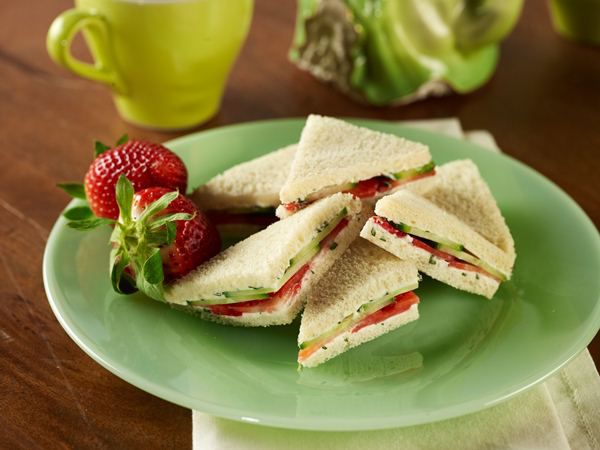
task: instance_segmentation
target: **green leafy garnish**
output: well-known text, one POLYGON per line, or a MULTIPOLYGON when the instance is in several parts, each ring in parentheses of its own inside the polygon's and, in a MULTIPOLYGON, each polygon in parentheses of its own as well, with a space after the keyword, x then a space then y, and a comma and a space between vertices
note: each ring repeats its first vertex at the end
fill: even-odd
POLYGON ((62 189, 73 198, 81 199, 85 200, 86 196, 83 184, 77 183, 61 183, 56 186, 62 189))
POLYGON ((125 143, 129 140, 129 138, 127 134, 124 134, 117 140, 116 145, 117 146, 121 145, 125 143))
POLYGON ((65 211, 62 215, 67 219, 73 221, 85 220, 90 218, 94 215, 89 206, 85 205, 83 206, 79 206, 71 208, 65 211))
POLYGON ((94 151, 95 157, 99 156, 100 155, 111 148, 111 147, 99 141, 95 141, 94 144, 94 151))
POLYGON ((116 185, 115 194, 120 213, 110 240, 113 247, 110 264, 111 282, 115 291, 122 293, 130 293, 137 289, 153 299, 164 301, 164 276, 163 265, 160 248, 170 244, 176 239, 176 221, 193 219, 193 215, 185 213, 163 213, 172 201, 180 194, 176 191, 166 193, 157 200, 149 204, 139 216, 134 219, 132 213, 132 205, 134 194, 133 186, 125 176, 121 175, 116 185))

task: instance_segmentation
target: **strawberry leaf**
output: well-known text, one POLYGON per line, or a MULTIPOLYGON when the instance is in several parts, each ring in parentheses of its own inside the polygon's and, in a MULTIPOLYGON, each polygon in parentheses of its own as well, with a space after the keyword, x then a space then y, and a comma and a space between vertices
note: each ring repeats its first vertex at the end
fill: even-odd
POLYGON ((134 190, 133 186, 124 174, 121 174, 117 182, 115 189, 115 194, 116 200, 120 210, 120 214, 124 221, 125 222, 130 220, 131 216, 132 200, 133 202, 134 190))
POLYGON ((176 224, 171 221, 164 226, 158 229, 150 229, 145 235, 145 240, 149 246, 157 246, 161 247, 170 245, 175 241, 177 229, 176 224))
POLYGON ((151 298, 159 301, 164 302, 164 292, 162 283, 158 284, 151 284, 146 281, 143 277, 138 277, 138 289, 146 295, 151 298))
POLYGON ((56 186, 62 189, 68 194, 72 197, 85 200, 86 196, 83 184, 77 183, 61 183, 56 186))
POLYGON ((155 248, 152 252, 151 256, 145 261, 143 266, 142 271, 143 276, 147 283, 155 285, 160 283, 164 280, 164 276, 162 262, 162 258, 159 249, 155 248))
POLYGON ((169 235, 166 227, 158 230, 149 231, 145 234, 145 238, 147 245, 152 246, 162 246, 168 244, 169 235))
POLYGON ((129 138, 127 134, 124 134, 117 140, 116 145, 117 146, 121 145, 125 143, 129 140, 129 138))
POLYGON ((190 220, 194 217, 192 214, 184 213, 173 213, 171 214, 167 214, 163 216, 160 216, 155 219, 151 221, 149 225, 151 229, 155 229, 163 226, 169 222, 173 222, 181 220, 190 220))
POLYGON ((167 245, 171 245, 175 240, 176 236, 177 228, 176 224, 173 222, 168 222, 165 228, 167 233, 166 242, 167 245))
POLYGON ((91 218, 89 219, 66 222, 68 226, 79 231, 85 231, 93 229, 103 225, 108 224, 114 223, 114 221, 110 219, 100 218, 91 218))
POLYGON ((163 284, 164 274, 162 264, 162 260, 159 249, 155 248, 143 264, 141 270, 137 272, 136 283, 139 290, 148 296, 156 300, 164 301, 164 293, 163 284))
POLYGON ((74 221, 78 221, 88 219, 94 216, 92 210, 87 206, 79 206, 68 209, 62 214, 66 219, 74 221))
POLYGON ((110 267, 111 283, 114 290, 118 293, 128 295, 137 291, 134 280, 124 271, 129 264, 129 258, 127 254, 123 252, 119 248, 115 248, 111 251, 110 260, 110 267))
POLYGON ((99 141, 95 141, 94 145, 95 155, 96 157, 103 153, 111 148, 111 147, 99 141))
POLYGON ((167 208, 171 202, 177 198, 179 194, 178 191, 174 191, 165 194, 155 201, 146 207, 146 208, 136 221, 143 223, 146 222, 149 218, 153 216, 157 213, 167 208))

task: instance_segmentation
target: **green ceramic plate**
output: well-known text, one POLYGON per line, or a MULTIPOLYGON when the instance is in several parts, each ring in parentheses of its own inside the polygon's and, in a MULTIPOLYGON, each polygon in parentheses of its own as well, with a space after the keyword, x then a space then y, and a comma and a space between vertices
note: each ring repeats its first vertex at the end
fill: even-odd
MULTIPOLYGON (((545 379, 584 349, 600 328, 600 237, 595 227, 576 204, 556 186, 531 169, 510 158, 452 138, 382 122, 357 121, 366 126, 427 143, 438 163, 460 158, 473 158, 491 187, 514 235, 518 256, 512 281, 504 283, 491 302, 426 279, 418 291, 421 298, 420 320, 351 351, 315 369, 298 372, 295 359, 298 324, 262 329, 232 328, 205 322, 143 297, 121 297, 112 293, 107 275, 109 229, 84 234, 67 228, 60 217, 48 240, 43 267, 47 295, 58 320, 79 346, 104 367, 132 384, 166 400, 213 415, 265 425, 312 430, 348 430, 373 429, 420 424, 467 414, 499 403, 545 379)), ((297 140, 304 121, 293 119, 244 124, 193 134, 167 143, 187 163, 192 187, 233 165, 297 140)))

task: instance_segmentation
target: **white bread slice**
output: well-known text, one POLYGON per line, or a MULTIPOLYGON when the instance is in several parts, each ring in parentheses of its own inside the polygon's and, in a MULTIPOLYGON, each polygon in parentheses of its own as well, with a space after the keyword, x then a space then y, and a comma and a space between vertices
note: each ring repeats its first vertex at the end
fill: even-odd
POLYGON ((255 207, 276 207, 279 203, 279 192, 289 172, 297 145, 293 144, 252 160, 234 166, 200 186, 191 195, 191 199, 203 210, 245 209, 255 207))
POLYGON ((401 238, 390 233, 376 224, 371 217, 367 222, 360 234, 363 238, 373 243, 401 259, 415 264, 418 270, 437 280, 447 284, 455 288, 487 297, 492 298, 501 283, 494 279, 476 272, 464 270, 449 266, 445 260, 434 256, 425 250, 411 245, 412 237, 406 236, 401 238))
POLYGON ((375 213, 380 216, 396 223, 401 223, 421 229, 435 234, 458 244, 462 244, 468 251, 509 278, 512 273, 515 257, 503 251, 485 238, 454 215, 444 210, 428 200, 408 190, 401 190, 391 195, 383 198, 376 204, 375 213))
POLYGON ((323 189, 340 186, 381 175, 390 174, 422 166, 431 161, 431 156, 427 146, 391 135, 356 126, 334 118, 310 115, 306 121, 290 171, 289 175, 281 189, 280 196, 281 203, 293 202, 299 199, 305 199, 323 189))
POLYGON ((423 179, 404 185, 406 189, 419 194, 438 206, 454 215, 489 241, 511 256, 515 256, 514 241, 503 217, 487 184, 483 179, 477 167, 473 161, 467 159, 458 160, 436 167, 436 176, 423 179))
POLYGON ((317 228, 334 219, 346 207, 349 216, 358 216, 361 210, 361 201, 348 194, 336 194, 313 204, 288 219, 274 223, 265 229, 230 247, 173 284, 165 290, 165 299, 171 303, 186 304, 187 301, 204 299, 225 291, 245 290, 255 287, 274 287, 290 264, 290 260, 309 244, 318 233, 317 228))
MULTIPOLYGON (((412 263, 404 262, 379 248, 361 239, 357 239, 331 269, 307 295, 307 304, 303 314, 297 342, 302 343, 316 338, 334 327, 345 318, 355 313, 360 306, 409 285, 418 284, 418 271, 412 263)), ((301 364, 311 368, 314 361, 322 362, 354 346, 383 334, 392 329, 383 325, 367 326, 358 333, 343 333, 353 335, 347 342, 341 341, 339 346, 327 344, 327 349, 319 350, 301 364)), ((405 323, 403 320, 389 321, 399 325, 405 323)), ((414 314, 418 315, 415 308, 414 314)))
POLYGON ((183 307, 186 311, 198 315, 204 319, 227 325, 251 327, 279 325, 283 325, 291 323, 302 309, 306 301, 306 296, 335 262, 338 258, 342 258, 345 251, 352 242, 356 240, 359 232, 365 222, 359 215, 354 215, 349 224, 339 234, 335 240, 337 247, 333 250, 324 247, 311 263, 311 270, 307 272, 303 279, 300 292, 276 310, 269 312, 262 312, 246 313, 241 316, 232 316, 212 314, 208 308, 192 307, 183 307))
POLYGON ((354 333, 350 331, 341 334, 327 344, 325 348, 321 348, 316 351, 308 358, 303 361, 302 366, 309 368, 315 367, 344 352, 383 335, 419 318, 418 305, 414 304, 407 311, 397 314, 379 323, 365 327, 354 333))

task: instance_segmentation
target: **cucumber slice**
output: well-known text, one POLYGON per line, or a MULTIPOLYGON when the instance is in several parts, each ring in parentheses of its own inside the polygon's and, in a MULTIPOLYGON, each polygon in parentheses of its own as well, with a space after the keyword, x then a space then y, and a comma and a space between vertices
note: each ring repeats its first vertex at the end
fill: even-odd
POLYGON ((441 245, 436 246, 439 250, 449 254, 459 259, 476 266, 488 272, 495 277, 505 282, 508 278, 503 274, 496 269, 492 267, 478 258, 470 254, 463 251, 458 251, 452 247, 441 245))
POLYGON ((440 245, 453 249, 457 251, 464 251, 464 246, 444 238, 428 231, 422 230, 418 228, 401 223, 392 223, 396 228, 406 233, 432 241, 436 244, 436 249, 440 245))
MULTIPOLYGON (((193 306, 203 306, 220 305, 233 304, 247 301, 256 300, 262 300, 270 298, 268 294, 255 294, 251 296, 237 297, 235 295, 231 296, 232 292, 228 292, 229 296, 213 297, 215 298, 197 300, 193 301, 187 301, 188 305, 193 306)), ((238 293, 247 292, 248 291, 237 291, 234 293, 238 293)))
POLYGON ((354 316, 350 315, 345 318, 334 327, 325 333, 324 333, 313 339, 304 342, 299 345, 299 349, 304 349, 309 347, 319 342, 327 341, 334 337, 339 333, 345 329, 351 324, 353 317, 354 316))
POLYGON ((460 244, 454 244, 456 243, 449 244, 445 244, 437 242, 435 242, 435 248, 436 248, 442 251, 446 251, 443 249, 451 249, 458 252, 462 252, 464 250, 464 246, 460 244))
POLYGON ((388 294, 378 299, 369 301, 369 302, 362 305, 357 311, 361 315, 360 319, 376 311, 393 302, 396 296, 406 292, 414 290, 418 287, 418 283, 414 284, 388 294))
POLYGON ((320 244, 347 215, 347 209, 343 208, 331 222, 327 222, 322 224, 317 231, 317 234, 310 243, 293 258, 290 261, 290 263, 278 285, 273 291, 276 291, 282 287, 301 267, 312 259, 320 250, 320 244))
POLYGON ((258 299, 267 298, 269 293, 273 291, 269 288, 256 288, 258 289, 253 289, 234 291, 226 291, 222 293, 226 298, 235 299, 258 299))
POLYGON ((290 260, 290 264, 284 273, 283 277, 279 280, 276 288, 271 289, 271 292, 275 292, 281 288, 291 277, 295 275, 298 270, 307 263, 319 252, 320 248, 319 242, 312 241, 311 243, 298 253, 295 257, 290 260))
POLYGON ((434 169, 435 165, 434 161, 430 161, 430 162, 424 165, 414 169, 411 169, 395 173, 393 175, 395 179, 399 180, 414 176, 423 174, 428 172, 434 169))

